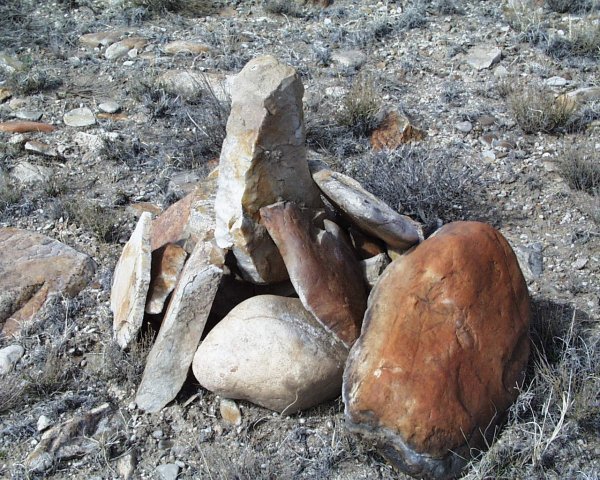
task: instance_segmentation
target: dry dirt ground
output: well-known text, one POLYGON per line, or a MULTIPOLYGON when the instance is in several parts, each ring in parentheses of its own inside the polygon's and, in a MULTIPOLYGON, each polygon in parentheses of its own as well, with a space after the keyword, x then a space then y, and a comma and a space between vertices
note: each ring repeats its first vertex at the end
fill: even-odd
MULTIPOLYGON (((204 82, 188 93, 161 85, 159 78, 168 69, 207 74, 207 78, 235 74, 252 56, 270 53, 298 69, 304 82, 307 140, 311 148, 337 169, 353 175, 396 208, 433 227, 462 218, 488 221, 501 230, 523 259, 533 303, 532 340, 535 346, 524 389, 496 443, 486 454, 476 456, 464 471, 465 478, 598 478, 600 474, 600 357, 598 349, 600 296, 600 180, 598 152, 600 110, 597 91, 575 107, 555 101, 555 96, 581 88, 599 86, 600 13, 595 2, 492 2, 468 0, 354 2, 337 0, 329 8, 275 1, 193 2, 154 1, 138 1, 133 5, 71 0, 48 2, 5 0, 0 5, 0 86, 13 94, 0 104, 0 122, 31 111, 58 128, 52 133, 0 134, 0 224, 40 231, 94 257, 99 267, 93 283, 74 299, 55 299, 18 341, 27 352, 11 374, 0 378, 0 478, 34 478, 43 476, 26 470, 23 460, 41 438, 36 422, 44 414, 52 426, 108 401, 121 420, 98 439, 89 454, 58 462, 45 474, 48 478, 117 479, 128 461, 135 462, 135 478, 157 478, 157 465, 177 464, 180 478, 234 479, 277 478, 402 478, 367 444, 345 432, 341 399, 286 418, 241 401, 242 424, 233 428, 219 416, 219 399, 190 380, 175 402, 158 414, 141 414, 132 403, 149 343, 145 338, 129 351, 121 352, 112 341, 109 293, 114 265, 140 211, 131 205, 147 202, 163 208, 182 196, 190 179, 201 177, 216 164, 228 106, 204 82), (367 135, 377 122, 378 110, 396 108, 427 133, 424 140, 390 153, 372 153, 367 135), (85 33, 120 29, 148 40, 146 47, 116 60, 105 59, 104 48, 84 47, 78 38, 85 33), (100 119, 88 128, 64 125, 63 113, 84 105, 99 114, 99 104, 110 99, 120 104, 122 116, 100 119), (478 46, 500 48, 502 57, 491 67, 478 70, 466 61, 478 46), (203 54, 165 54, 164 46, 177 39, 196 40, 210 47, 203 54), (24 162, 43 167, 34 179, 14 178, 15 167, 24 162), (50 147, 49 156, 24 149, 28 140, 39 140, 50 147), (350 60, 365 62, 357 68, 336 59, 343 50, 360 50, 350 60), (22 62, 16 72, 6 63, 22 62)), ((15 341, 0 338, 0 348, 15 341)))

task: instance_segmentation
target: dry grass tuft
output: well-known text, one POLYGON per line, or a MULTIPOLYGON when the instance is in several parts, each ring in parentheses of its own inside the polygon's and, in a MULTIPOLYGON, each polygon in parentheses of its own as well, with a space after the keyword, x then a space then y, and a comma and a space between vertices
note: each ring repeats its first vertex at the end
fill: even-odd
MULTIPOLYGON (((591 340, 584 328, 584 320, 578 312, 566 306, 545 302, 535 302, 531 337, 533 345, 528 377, 517 401, 510 409, 507 425, 488 451, 479 458, 472 461, 464 478, 469 480, 493 478, 545 478, 554 471, 554 464, 570 441, 586 432, 593 434, 600 426, 600 406, 597 395, 600 388, 600 350, 596 341, 591 340)), ((561 465, 563 475, 570 471, 572 478, 595 478, 593 465, 583 463, 579 465, 561 465)))
POLYGON ((481 194, 482 182, 476 166, 459 160, 458 152, 433 152, 421 147, 405 146, 393 151, 381 151, 349 163, 340 163, 339 168, 359 181, 369 191, 380 198, 393 208, 405 214, 416 217, 428 227, 435 228, 439 221, 448 221, 462 219, 468 211, 475 211, 477 202, 481 194))
POLYGON ((508 105, 517 123, 525 133, 536 133, 540 132, 549 133, 554 133, 566 126, 575 112, 576 108, 574 104, 567 102, 557 102, 552 91, 540 85, 527 85, 515 89, 508 97, 508 105))
POLYGON ((338 124, 349 129, 355 137, 363 137, 368 135, 378 125, 378 114, 382 105, 379 93, 375 86, 373 78, 367 75, 362 75, 355 78, 350 90, 343 98, 341 110, 337 113, 336 118, 338 124))
POLYGON ((558 163, 561 173, 571 188, 582 191, 595 196, 600 196, 600 154, 596 148, 595 141, 589 139, 578 143, 574 143, 565 147, 558 159, 558 163))
POLYGON ((592 9, 594 5, 594 0, 546 0, 546 4, 549 9, 555 12, 562 13, 578 13, 588 11, 592 9))
POLYGON ((118 217, 114 208, 101 205, 96 202, 88 201, 83 201, 79 202, 65 202, 65 212, 69 219, 92 234, 98 240, 105 243, 113 243, 118 242, 122 233, 122 224, 118 217))

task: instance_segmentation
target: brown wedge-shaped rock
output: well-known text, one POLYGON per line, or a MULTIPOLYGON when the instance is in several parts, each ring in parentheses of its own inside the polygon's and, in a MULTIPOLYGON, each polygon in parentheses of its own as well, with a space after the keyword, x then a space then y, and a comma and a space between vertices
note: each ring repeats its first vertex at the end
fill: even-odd
POLYGON ((168 244, 163 247, 152 253, 151 279, 148 292, 145 311, 149 314, 160 314, 163 310, 166 299, 173 290, 186 261, 187 257, 187 252, 181 247, 175 244, 168 244))
POLYGON ((502 235, 490 226, 475 222, 457 222, 445 226, 415 249, 392 263, 382 275, 371 294, 361 336, 351 350, 344 375, 343 397, 347 422, 350 429, 378 443, 385 456, 400 469, 418 478, 452 479, 471 457, 473 449, 481 449, 492 439, 505 411, 517 397, 529 353, 529 298, 527 288, 514 253, 502 235))
POLYGON ((155 342, 148 356, 142 380, 136 395, 136 402, 139 408, 148 412, 156 412, 160 410, 176 397, 186 379, 223 273, 224 251, 210 242, 200 242, 196 246, 185 266, 173 294, 155 342))
POLYGON ((309 215, 292 202, 280 202, 261 209, 262 221, 278 248, 283 258, 291 280, 305 308, 315 316, 327 329, 331 331, 347 346, 351 346, 359 335, 363 316, 366 308, 366 288, 360 267, 352 248, 334 223, 329 221, 325 222, 326 231, 313 226, 309 215))
POLYGON ((123 250, 114 272, 111 293, 111 310, 114 316, 113 321, 113 335, 119 345, 124 349, 134 339, 142 325, 148 290, 150 282, 151 262, 150 240, 151 236, 151 213, 143 212, 135 229, 123 250))
POLYGON ((256 283, 269 283, 286 280, 287 273, 280 255, 264 226, 260 225, 259 209, 284 199, 314 207, 321 205, 319 192, 311 178, 306 158, 305 137, 302 102, 303 88, 300 77, 293 68, 278 62, 273 56, 263 56, 251 60, 235 78, 232 90, 232 105, 227 127, 227 135, 221 152, 219 185, 215 206, 217 217, 215 236, 221 248, 232 248, 240 267, 246 278, 256 283))
POLYGON ((316 405, 339 395, 343 370, 348 351, 346 347, 327 331, 303 306, 299 299, 267 295, 261 295, 249 299, 238 305, 208 333, 195 354, 193 364, 194 375, 202 386, 226 398, 247 400, 275 411, 290 414, 316 405))
POLYGON ((170 243, 180 245, 191 255, 197 242, 209 240, 214 237, 215 221, 214 205, 218 179, 218 170, 215 170, 200 182, 192 192, 168 208, 152 222, 152 252, 170 243))
POLYGON ((355 180, 345 175, 325 169, 317 169, 313 174, 313 178, 325 196, 349 217, 351 221, 364 231, 382 240, 392 247, 398 249, 406 249, 423 240, 423 235, 421 225, 406 216, 401 215, 375 196, 368 192, 355 180))
POLYGON ((15 228, 0 228, 0 334, 5 335, 17 335, 23 326, 30 322, 51 297, 56 294, 71 297, 75 296, 89 283, 95 272, 96 265, 90 257, 44 235, 15 228))

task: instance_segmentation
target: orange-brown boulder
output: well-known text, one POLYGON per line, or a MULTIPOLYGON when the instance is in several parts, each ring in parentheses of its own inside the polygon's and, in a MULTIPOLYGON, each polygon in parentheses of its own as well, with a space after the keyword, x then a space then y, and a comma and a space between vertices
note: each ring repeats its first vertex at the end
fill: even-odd
POLYGON ((393 262, 382 275, 370 296, 361 336, 352 349, 345 370, 343 392, 346 419, 351 430, 377 442, 383 453, 398 468, 415 477, 441 479, 454 477, 471 457, 473 449, 482 449, 491 440, 507 409, 517 397, 529 353, 529 298, 526 284, 513 251, 500 233, 490 226, 475 222, 456 222, 445 226, 411 252, 393 262))
POLYGON ((359 335, 363 316, 366 308, 366 287, 360 267, 351 246, 335 223, 325 220, 323 230, 312 224, 310 215, 292 202, 281 202, 261 208, 260 212, 263 223, 281 253, 290 278, 305 308, 317 318, 327 329, 331 331, 347 346, 352 345, 359 335))

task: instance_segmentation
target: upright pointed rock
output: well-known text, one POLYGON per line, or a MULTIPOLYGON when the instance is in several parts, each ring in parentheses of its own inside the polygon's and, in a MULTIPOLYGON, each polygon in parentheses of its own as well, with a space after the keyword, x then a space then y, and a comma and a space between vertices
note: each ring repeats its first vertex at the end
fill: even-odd
POLYGON ((150 412, 157 412, 174 399, 184 383, 197 348, 216 293, 223 274, 224 252, 211 242, 199 242, 185 265, 173 294, 155 342, 148 356, 142 380, 136 395, 136 403, 140 409, 150 412))
POLYGON ((262 220, 281 253, 293 284, 305 308, 315 316, 327 329, 331 331, 347 346, 351 346, 359 335, 363 316, 366 309, 366 286, 356 257, 348 241, 335 223, 325 220, 325 231, 312 225, 310 216, 292 202, 280 202, 261 209, 262 220))
POLYGON ((151 227, 151 216, 150 212, 144 212, 141 216, 135 229, 123 250, 114 272, 111 293, 110 306, 114 316, 113 321, 113 332, 115 339, 121 348, 125 348, 135 337, 142 325, 147 295, 150 282, 151 264, 151 251, 150 247, 151 227))
POLYGON ((281 63, 271 56, 263 56, 250 61, 236 77, 232 90, 232 107, 227 126, 227 135, 221 151, 219 185, 215 206, 217 218, 215 235, 218 245, 223 248, 232 248, 241 270, 248 279, 256 283, 269 283, 287 279, 285 267, 275 245, 259 221, 261 207, 283 200, 288 200, 311 207, 320 206, 320 194, 311 178, 306 158, 302 101, 303 87, 299 76, 293 68, 281 63))

